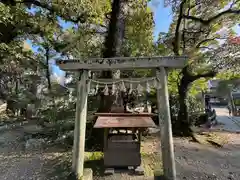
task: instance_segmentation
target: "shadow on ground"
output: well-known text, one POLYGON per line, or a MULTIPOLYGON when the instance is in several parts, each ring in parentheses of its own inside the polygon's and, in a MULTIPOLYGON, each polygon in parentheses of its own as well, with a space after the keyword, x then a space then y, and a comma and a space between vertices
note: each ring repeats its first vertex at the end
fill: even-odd
MULTIPOLYGON (((51 160, 47 163, 44 166, 44 170, 48 179, 57 180, 72 180, 76 179, 72 176, 71 165, 72 165, 71 162, 72 160, 71 153, 67 152, 69 153, 62 153, 64 154, 51 160)), ((91 168, 93 171, 93 175, 96 177, 103 177, 104 175, 103 160, 104 159, 100 158, 96 160, 86 160, 85 163, 84 168, 91 168)))

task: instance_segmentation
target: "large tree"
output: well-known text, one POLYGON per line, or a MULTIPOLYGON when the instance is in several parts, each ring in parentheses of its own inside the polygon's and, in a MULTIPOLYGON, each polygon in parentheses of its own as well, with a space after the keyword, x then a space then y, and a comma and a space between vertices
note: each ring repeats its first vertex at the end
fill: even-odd
MULTIPOLYGON (((75 32, 70 31, 70 36, 75 35, 75 41, 69 50, 67 47, 67 52, 75 57, 80 57, 84 58, 91 57, 104 57, 127 56, 135 56, 146 55, 150 54, 153 48, 153 25, 154 27, 152 12, 147 6, 147 1, 141 2, 137 1, 131 2, 119 1, 112 1, 112 10, 108 13, 106 18, 100 26, 94 26, 94 31, 89 31, 90 28, 87 26, 84 28, 77 29, 75 32)), ((112 74, 113 72, 109 71, 105 71, 101 73, 102 78, 112 78, 112 74)), ((104 103, 109 105, 109 107, 100 106, 104 109, 98 109, 101 111, 109 111, 112 103, 111 102, 107 103, 104 103)), ((102 101, 108 100, 112 99, 109 97, 102 97, 102 101)))
POLYGON ((230 47, 228 42, 222 45, 221 43, 225 41, 228 37, 234 35, 233 26, 235 26, 239 20, 240 8, 239 10, 240 1, 230 1, 226 0, 218 1, 202 0, 204 1, 182 0, 176 0, 172 5, 172 1, 167 2, 173 7, 174 18, 169 31, 167 35, 167 39, 168 47, 172 47, 172 53, 176 56, 186 55, 189 59, 189 63, 181 70, 177 87, 179 96, 178 100, 180 105, 178 115, 178 119, 177 124, 182 133, 186 135, 191 135, 190 123, 188 117, 188 112, 186 102, 187 93, 191 84, 201 78, 209 78, 214 77, 221 68, 225 67, 230 57, 224 59, 218 55, 217 51, 224 49, 226 53, 230 53, 233 51, 234 47, 226 49, 227 46, 230 47), (222 36, 220 30, 224 30, 228 32, 226 36, 222 36))
MULTIPOLYGON (((48 89, 51 90, 50 69, 50 65, 53 59, 60 56, 69 58, 73 57, 77 58, 98 57, 131 56, 151 54, 152 48, 152 43, 153 39, 152 35, 154 23, 151 10, 147 6, 147 1, 124 1, 120 0, 110 1, 92 1, 88 0, 79 2, 78 0, 70 1, 66 0, 61 2, 57 1, 51 1, 51 4, 47 1, 28 0, 16 1, 1 1, 0 8, 2 12, 0 16, 0 44, 0 49, 5 58, 1 58, 1 66, 10 66, 8 62, 11 58, 15 67, 18 67, 20 61, 22 70, 30 63, 32 64, 30 69, 31 73, 37 73, 41 76, 45 76, 47 83, 48 89), (26 40, 30 40, 33 46, 39 52, 26 52, 22 51, 22 45, 26 40), (66 23, 71 26, 66 30, 61 26, 66 23)), ((100 75, 105 78, 112 78, 112 72, 108 71, 104 71, 100 75)), ((109 105, 109 107, 103 107, 102 111, 109 111, 110 103, 104 103, 109 105)), ((110 99, 102 97, 102 101, 110 99)), ((11 72, 16 71, 11 68, 11 72)))
MULTIPOLYGON (((2 97, 6 98, 8 95, 4 92, 12 92, 7 90, 7 86, 5 82, 11 80, 14 84, 17 79, 24 80, 18 75, 20 75, 27 70, 33 71, 31 73, 47 71, 48 87, 51 88, 51 84, 49 78, 49 61, 54 55, 58 55, 57 52, 61 52, 64 47, 69 45, 62 40, 61 36, 63 32, 62 23, 71 23, 76 28, 89 25, 101 25, 105 16, 110 10, 110 1, 103 2, 101 1, 94 2, 90 1, 85 1, 81 2, 77 1, 51 1, 51 4, 47 1, 27 0, 17 1, 14 0, 10 1, 1 1, 0 4, 0 56, 1 74, 5 75, 1 77, 1 87, 5 86, 0 90, 2 97), (45 50, 39 53, 24 50, 23 46, 26 40, 31 40, 33 46, 38 47, 38 51, 45 50)), ((93 28, 88 29, 94 33, 93 28)))

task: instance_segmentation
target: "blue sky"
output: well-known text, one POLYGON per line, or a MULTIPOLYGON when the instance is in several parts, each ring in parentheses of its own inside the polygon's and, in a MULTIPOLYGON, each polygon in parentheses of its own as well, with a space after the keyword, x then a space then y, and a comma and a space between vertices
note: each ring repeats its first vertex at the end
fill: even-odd
POLYGON ((171 9, 172 8, 165 8, 162 3, 162 1, 159 2, 161 3, 154 4, 156 3, 151 3, 150 6, 152 9, 154 13, 155 28, 154 33, 155 38, 157 38, 160 31, 161 32, 168 32, 169 27, 172 20, 171 9))

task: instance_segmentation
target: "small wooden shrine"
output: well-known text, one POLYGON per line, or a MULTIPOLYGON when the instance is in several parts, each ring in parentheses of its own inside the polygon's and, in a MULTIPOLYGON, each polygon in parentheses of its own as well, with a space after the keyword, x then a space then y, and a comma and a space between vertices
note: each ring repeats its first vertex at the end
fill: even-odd
POLYGON ((96 122, 94 128, 105 128, 104 143, 104 164, 106 168, 105 174, 115 173, 113 168, 120 167, 128 167, 129 169, 133 169, 139 174, 144 174, 143 170, 141 167, 141 156, 140 152, 141 144, 141 134, 143 130, 147 128, 156 126, 151 117, 155 114, 147 113, 138 113, 140 114, 134 113, 95 113, 98 117, 96 122))

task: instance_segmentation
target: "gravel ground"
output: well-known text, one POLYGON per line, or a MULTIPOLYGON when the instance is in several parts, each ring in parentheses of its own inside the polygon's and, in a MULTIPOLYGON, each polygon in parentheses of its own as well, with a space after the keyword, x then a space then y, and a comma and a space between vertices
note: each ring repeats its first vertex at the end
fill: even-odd
POLYGON ((175 140, 175 145, 176 155, 175 153, 176 161, 177 173, 180 179, 188 179, 195 180, 193 179, 202 180, 240 180, 240 138, 239 134, 234 134, 226 133, 229 137, 229 143, 224 145, 222 148, 216 148, 205 145, 201 145, 196 143, 191 143, 186 140, 178 139, 175 140))
MULTIPOLYGON (((229 142, 221 148, 216 148, 212 146, 199 144, 191 142, 185 139, 174 138, 175 151, 175 155, 178 179, 180 180, 184 179, 191 180, 197 179, 198 180, 240 180, 240 134, 223 132, 224 136, 228 136, 229 142)), ((24 144, 20 140, 23 135, 22 129, 11 129, 13 130, 5 131, 0 133, 0 180, 48 180, 52 178, 46 176, 46 171, 47 167, 46 164, 59 154, 53 153, 39 152, 24 152, 24 144)), ((149 139, 144 142, 143 150, 149 153, 159 151, 159 141, 156 139, 149 139)), ((117 174, 116 176, 103 178, 107 180, 122 179, 126 180, 129 179, 152 179, 154 178, 135 177, 124 174, 117 174)))
MULTIPOLYGON (((177 176, 178 180, 239 180, 240 178, 240 135, 238 134, 226 132, 222 132, 224 136, 228 136, 229 140, 229 143, 220 148, 216 148, 212 146, 195 143, 191 142, 187 139, 174 138, 175 157, 177 172, 177 176)), ((94 178, 97 180, 113 180, 122 179, 126 180, 129 179, 140 180, 145 180, 149 179, 153 180, 153 177, 135 177, 125 174, 118 174, 113 176, 102 178, 94 178)), ((156 139, 148 139, 144 144, 143 151, 149 153, 153 152, 157 152, 157 150, 160 146, 156 139)))
POLYGON ((1 177, 0 175, 0 180, 37 180, 42 178, 43 177, 40 173, 43 167, 44 161, 43 157, 41 153, 28 153, 24 152, 24 143, 20 141, 20 140, 23 135, 22 131, 19 129, 11 130, 0 133, 0 171, 1 177))

